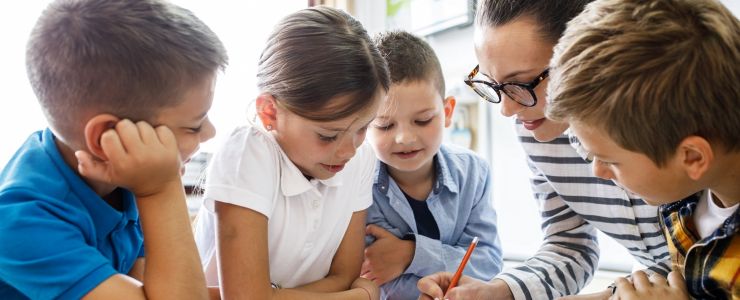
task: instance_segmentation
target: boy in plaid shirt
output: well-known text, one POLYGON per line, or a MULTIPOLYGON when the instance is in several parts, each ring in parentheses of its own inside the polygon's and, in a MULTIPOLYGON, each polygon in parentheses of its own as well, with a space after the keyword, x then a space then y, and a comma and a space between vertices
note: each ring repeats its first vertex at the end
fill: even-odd
POLYGON ((738 211, 740 200, 740 84, 740 21, 728 10, 715 0, 598 0, 572 21, 556 48, 551 62, 548 118, 567 122, 592 157, 594 174, 614 181, 654 205, 661 205, 659 218, 666 236, 674 270, 665 278, 659 275, 647 276, 641 272, 634 273, 630 281, 623 278, 617 280, 615 292, 618 299, 682 299, 687 298, 740 299, 740 217, 738 211))

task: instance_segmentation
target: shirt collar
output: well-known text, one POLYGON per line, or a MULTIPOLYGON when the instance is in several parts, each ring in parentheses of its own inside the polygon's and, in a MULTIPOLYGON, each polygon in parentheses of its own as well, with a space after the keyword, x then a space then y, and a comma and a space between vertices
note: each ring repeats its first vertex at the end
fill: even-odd
POLYGON ((77 196, 80 202, 87 209, 96 229, 95 231, 98 238, 103 238, 109 235, 112 231, 116 230, 123 221, 138 221, 139 217, 134 195, 129 191, 119 187, 122 197, 123 211, 119 211, 110 206, 106 201, 92 190, 89 186, 64 160, 56 145, 53 133, 48 127, 43 133, 42 142, 45 150, 62 175, 69 184, 71 192, 77 196))
MULTIPOLYGON (((693 220, 693 215, 696 209, 698 203, 703 193, 709 192, 708 190, 704 190, 679 201, 663 205, 661 208, 661 214, 665 224, 672 228, 676 227, 671 216, 674 214, 679 214, 682 218, 676 220, 693 220)), ((740 209, 737 209, 734 214, 725 220, 719 228, 720 229, 706 239, 712 239, 716 237, 720 237, 735 234, 740 231, 740 209)))
POLYGON ((460 191, 457 183, 452 176, 446 159, 443 159, 447 156, 442 154, 447 152, 446 150, 444 144, 435 156, 435 166, 437 182, 435 184, 435 193, 439 193, 439 188, 444 187, 450 192, 456 194, 460 191))
MULTIPOLYGON (((281 191, 285 197, 291 197, 304 193, 321 185, 324 185, 330 187, 342 186, 342 180, 339 173, 332 177, 327 179, 307 179, 304 175, 292 161, 288 157, 280 147, 278 147, 281 159, 280 168, 280 179, 281 191)), ((268 135, 272 137, 269 133, 268 135)))
POLYGON ((378 159, 376 159, 375 175, 374 180, 374 186, 382 192, 387 195, 389 188, 389 176, 387 168, 387 165, 378 159))
MULTIPOLYGON (((443 187, 452 193, 458 193, 458 185, 452 178, 447 162, 443 158, 442 152, 440 149, 435 155, 433 159, 435 175, 435 180, 432 191, 435 194, 440 193, 443 187)), ((388 172, 388 165, 377 159, 377 164, 375 170, 374 186, 382 192, 387 194, 389 190, 389 184, 390 176, 388 172)))

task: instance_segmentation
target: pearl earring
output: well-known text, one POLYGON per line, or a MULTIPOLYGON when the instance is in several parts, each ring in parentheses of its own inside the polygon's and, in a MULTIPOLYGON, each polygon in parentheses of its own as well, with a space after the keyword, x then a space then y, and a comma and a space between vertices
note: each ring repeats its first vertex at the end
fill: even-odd
POLYGON ((272 130, 272 125, 270 124, 269 123, 266 127, 267 130, 272 130))

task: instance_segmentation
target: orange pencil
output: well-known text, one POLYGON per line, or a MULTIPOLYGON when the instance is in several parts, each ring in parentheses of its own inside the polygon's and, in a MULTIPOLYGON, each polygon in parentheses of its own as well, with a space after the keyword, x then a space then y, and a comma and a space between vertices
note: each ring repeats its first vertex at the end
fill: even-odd
POLYGON ((457 285, 459 280, 461 277, 464 269, 470 257, 472 252, 476 246, 478 242, 478 237, 474 237, 474 238, 467 250, 462 260, 447 289, 445 292, 445 294, 457 285))

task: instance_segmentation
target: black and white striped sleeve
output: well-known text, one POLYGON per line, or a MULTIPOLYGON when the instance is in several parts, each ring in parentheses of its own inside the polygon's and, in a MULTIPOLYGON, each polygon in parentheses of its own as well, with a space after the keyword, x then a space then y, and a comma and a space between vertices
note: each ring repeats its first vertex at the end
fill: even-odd
POLYGON ((589 282, 598 264, 599 252, 596 230, 578 214, 572 210, 555 190, 545 176, 534 166, 532 160, 528 159, 529 164, 533 171, 532 186, 542 221, 541 228, 544 234, 544 240, 536 254, 524 262, 524 264, 499 274, 497 278, 504 280, 509 286, 515 299, 550 299, 564 295, 575 294, 589 282))

